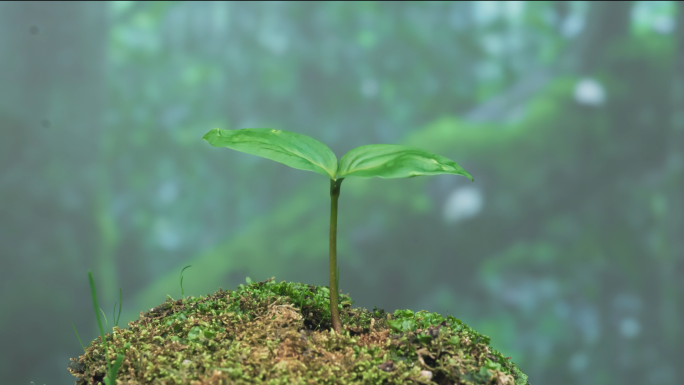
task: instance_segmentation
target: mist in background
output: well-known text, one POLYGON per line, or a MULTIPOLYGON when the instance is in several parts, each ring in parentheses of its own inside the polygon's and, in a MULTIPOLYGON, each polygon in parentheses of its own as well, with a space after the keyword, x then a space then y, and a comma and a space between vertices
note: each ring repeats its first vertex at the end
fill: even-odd
POLYGON ((184 266, 184 293, 197 296, 238 287, 248 277, 328 286, 329 181, 323 176, 236 151, 212 147, 201 138, 209 129, 274 128, 308 135, 328 145, 338 158, 359 145, 382 143, 415 146, 453 159, 473 175, 475 182, 451 174, 398 180, 349 178, 341 188, 338 219, 338 260, 341 291, 351 294, 355 307, 423 310, 454 316, 492 339, 491 346, 513 359, 534 385, 675 384, 684 347, 684 5, 673 1, 599 2, 148 2, 0 2, 0 383, 63 385, 76 380, 67 372, 68 359, 84 354, 70 323, 74 323, 85 345, 98 336, 86 271, 93 271, 101 307, 109 319, 121 289, 124 297, 120 328, 167 298, 180 296, 179 274, 184 266))

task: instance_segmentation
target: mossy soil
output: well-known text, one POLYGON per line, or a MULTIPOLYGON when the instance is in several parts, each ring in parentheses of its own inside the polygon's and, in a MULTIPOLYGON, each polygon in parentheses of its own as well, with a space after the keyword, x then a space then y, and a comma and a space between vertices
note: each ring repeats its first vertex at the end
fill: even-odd
MULTIPOLYGON (((272 278, 262 282, 241 285, 234 291, 220 289, 211 295, 175 300, 169 296, 165 302, 145 313, 122 329, 115 327, 106 336, 112 363, 119 353, 125 356, 116 378, 116 384, 205 385, 244 384, 470 384, 529 385, 528 378, 511 361, 489 345, 490 338, 473 330, 458 319, 424 311, 398 310, 391 314, 375 307, 372 311, 350 307, 354 303, 348 295, 339 294, 339 308, 344 332, 337 334, 331 328, 328 287, 282 282, 277 284, 272 278)), ((78 359, 71 358, 68 369, 76 378, 76 385, 101 384, 106 371, 105 346, 99 336, 78 359)))

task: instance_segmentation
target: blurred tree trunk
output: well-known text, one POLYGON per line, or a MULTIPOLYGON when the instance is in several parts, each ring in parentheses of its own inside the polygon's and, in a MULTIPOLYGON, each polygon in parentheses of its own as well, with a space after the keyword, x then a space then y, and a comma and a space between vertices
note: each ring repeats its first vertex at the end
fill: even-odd
MULTIPOLYGON (((0 186, 4 203, 0 207, 0 254, 3 258, 2 303, 0 346, 5 346, 3 364, 11 368, 37 368, 36 372, 3 370, 3 383, 56 382, 64 383, 70 378, 64 363, 56 364, 54 359, 64 353, 53 349, 78 343, 74 335, 45 326, 48 314, 73 314, 74 322, 82 333, 90 330, 93 323, 87 320, 79 321, 79 310, 93 305, 83 300, 88 296, 86 270, 102 244, 101 233, 93 217, 93 206, 98 203, 95 198, 101 186, 97 160, 105 99, 105 73, 108 26, 106 2, 0 2, 0 122, 2 137, 0 144, 0 186), (51 263, 37 263, 39 255, 66 256, 51 263), (44 341, 42 349, 21 342, 30 334, 33 341, 44 341), (18 271, 32 271, 32 277, 21 276, 18 271), (38 367, 28 362, 46 362, 38 367), (34 295, 38 292, 49 291, 49 295, 34 295)), ((95 268, 100 297, 113 298, 115 275, 105 276, 95 268)))
POLYGON ((664 192, 665 203, 659 221, 661 237, 660 242, 664 254, 660 273, 662 281, 662 297, 661 312, 662 327, 667 336, 671 357, 682 356, 684 348, 675 341, 682 341, 682 329, 681 324, 684 306, 684 279, 684 256, 676 254, 677 250, 684 250, 684 238, 681 233, 684 228, 684 201, 681 196, 684 189, 684 1, 677 1, 675 36, 676 42, 674 63, 670 93, 669 117, 670 121, 668 139, 666 143, 666 156, 664 160, 664 192))
POLYGON ((568 70, 585 74, 589 73, 603 60, 608 49, 617 40, 628 35, 630 23, 630 17, 633 1, 592 1, 585 23, 585 27, 575 44, 563 58, 564 62, 569 64, 568 70))

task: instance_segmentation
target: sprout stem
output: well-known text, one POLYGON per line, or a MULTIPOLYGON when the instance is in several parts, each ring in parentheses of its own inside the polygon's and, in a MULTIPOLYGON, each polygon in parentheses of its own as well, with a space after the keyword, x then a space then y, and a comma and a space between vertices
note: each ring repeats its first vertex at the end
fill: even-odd
POLYGON ((337 218, 338 200, 340 193, 340 187, 344 178, 340 178, 335 181, 331 179, 330 182, 331 209, 330 230, 329 266, 329 273, 330 305, 332 326, 336 333, 341 333, 341 324, 339 316, 338 303, 338 285, 336 273, 337 269, 336 241, 337 225, 337 218))

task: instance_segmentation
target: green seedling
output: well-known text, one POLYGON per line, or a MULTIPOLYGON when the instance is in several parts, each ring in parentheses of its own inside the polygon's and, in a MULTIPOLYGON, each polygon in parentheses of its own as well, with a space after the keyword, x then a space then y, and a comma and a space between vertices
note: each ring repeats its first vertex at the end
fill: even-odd
POLYGON ((180 279, 180 284, 183 298, 185 299, 184 292, 182 284, 183 282, 183 271, 188 268, 192 266, 191 265, 187 265, 189 266, 184 267, 181 272, 180 279))
POLYGON ((123 354, 119 353, 116 361, 113 366, 110 363, 108 352, 108 345, 106 340, 104 331, 102 327, 100 316, 97 310, 99 309, 94 281, 93 278, 92 273, 88 270, 89 279, 91 290, 91 295, 93 300, 93 304, 102 340, 105 344, 105 351, 107 360, 108 372, 107 376, 104 379, 106 385, 116 385, 116 378, 118 370, 124 358, 123 354))
POLYGON ((464 176, 474 182, 473 177, 455 162, 445 157, 420 149, 402 145, 380 144, 364 145, 351 150, 343 156, 338 164, 335 154, 324 144, 308 136, 288 131, 264 128, 231 130, 214 128, 202 137, 214 147, 224 147, 269 159, 297 169, 315 172, 330 178, 331 209, 329 253, 329 273, 330 309, 333 328, 337 333, 341 333, 341 323, 339 318, 336 246, 337 214, 341 183, 347 177, 371 178, 376 176, 384 179, 407 178, 425 175, 452 174, 464 176))
MULTIPOLYGON (((116 307, 117 303, 115 302, 113 311, 113 320, 115 320, 115 326, 119 327, 118 326, 118 322, 120 317, 121 310, 122 296, 121 288, 120 290, 120 299, 119 312, 118 317, 114 317, 116 313, 116 307)), ((107 320, 103 310, 101 308, 99 309, 103 316, 105 320, 105 325, 108 331, 108 329, 109 329, 107 320)))
MULTIPOLYGON (((89 270, 89 277, 91 289, 91 295, 92 297, 99 328, 101 333, 103 342, 107 345, 97 310, 99 309, 105 318, 105 323, 107 324, 106 316, 104 316, 104 312, 98 307, 96 293, 94 283, 91 272, 89 270)), ((116 375, 121 364, 124 358, 123 354, 119 354, 115 363, 114 366, 109 366, 109 375, 104 379, 106 384, 115 384, 116 375)), ((113 313, 113 319, 116 319, 115 326, 118 326, 118 322, 121 314, 122 298, 122 292, 120 288, 119 312, 118 317, 114 317, 117 303, 115 302, 113 313)), ((83 349, 87 353, 86 349, 83 345, 79 335, 75 327, 72 322, 72 326, 83 349)), ((106 351, 108 366, 110 361, 109 360, 108 351, 106 351)), ((86 371, 86 378, 88 375, 86 371)))
MULTIPOLYGON (((118 322, 120 318, 122 303, 122 292, 120 288, 120 294, 119 307, 119 311, 118 315, 116 319, 115 326, 119 327, 118 326, 118 322)), ((114 311, 115 313, 117 303, 115 301, 113 312, 113 321, 114 319, 114 311)))
MULTIPOLYGON (((99 308, 97 298, 93 277, 91 271, 88 272, 91 290, 91 294, 100 333, 105 344, 107 361, 109 370, 108 374, 104 379, 106 385, 116 385, 115 381, 118 370, 125 358, 123 354, 118 354, 117 359, 113 365, 110 365, 107 341, 106 341, 99 314, 97 311, 99 309, 105 320, 105 325, 107 329, 109 329, 106 317, 103 311, 99 308)), ((117 327, 120 318, 122 305, 122 292, 120 288, 119 311, 117 316, 115 318, 117 302, 115 302, 113 312, 113 318, 117 327)), ((72 326, 83 349, 87 354, 87 349, 85 348, 74 324, 72 322, 72 326)), ((188 264, 181 272, 180 284, 183 297, 185 298, 182 284, 183 282, 183 271, 192 266, 188 264)), ((173 300, 168 294, 167 297, 173 300)))
MULTIPOLYGON (((79 335, 78 334, 74 324, 72 321, 72 326, 76 334, 80 344, 84 350, 84 351, 87 355, 87 350, 82 343, 82 342, 79 335)), ((88 377, 88 373, 86 370, 86 378, 88 377)))

